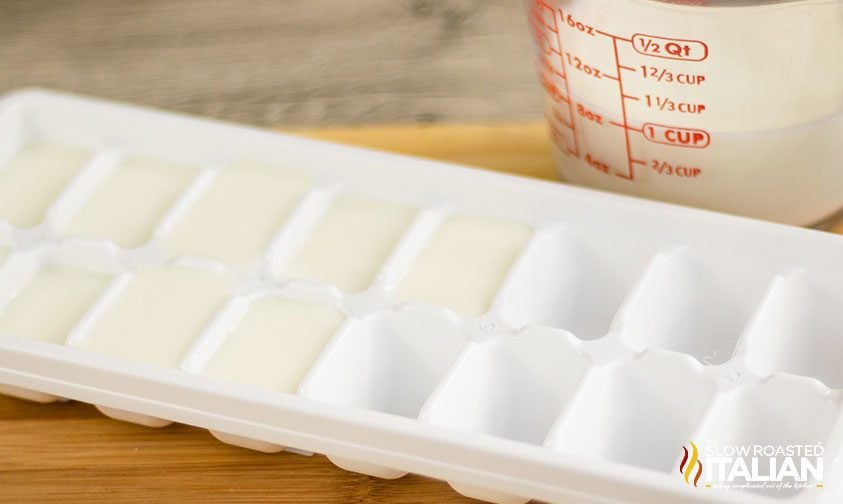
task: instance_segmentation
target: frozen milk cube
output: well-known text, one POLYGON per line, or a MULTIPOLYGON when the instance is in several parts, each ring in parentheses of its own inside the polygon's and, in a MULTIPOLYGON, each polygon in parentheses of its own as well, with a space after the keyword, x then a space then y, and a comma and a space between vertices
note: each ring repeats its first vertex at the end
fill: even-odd
POLYGON ((158 267, 139 271, 107 306, 91 328, 74 343, 78 346, 115 357, 176 368, 192 342, 203 330, 226 300, 234 284, 227 275, 182 267, 158 267))
POLYGON ((335 309, 322 305, 301 302, 275 296, 268 296, 253 301, 248 310, 203 370, 201 374, 267 389, 291 393, 295 393, 300 383, 328 341, 338 330, 343 321, 343 315, 335 309))
POLYGON ((53 145, 33 145, 23 149, 8 165, 0 168, 0 221, 5 220, 14 226, 23 228, 35 226, 43 220, 48 209, 69 184, 76 174, 82 170, 89 156, 88 151, 53 145))
POLYGON ((347 197, 338 200, 327 212, 284 273, 285 277, 317 280, 331 284, 347 292, 358 292, 368 288, 415 216, 416 209, 408 206, 358 198, 347 197))
POLYGON ((148 158, 134 158, 124 161, 110 176, 70 221, 65 230, 65 234, 105 239, 112 241, 123 247, 137 247, 146 243, 152 236, 157 225, 197 174, 196 168, 148 158))
POLYGON ((267 166, 248 164, 242 164, 224 170, 208 189, 188 211, 165 240, 165 247, 176 254, 206 257, 230 263, 243 263, 255 259, 267 248, 273 236, 310 187, 309 182, 300 176, 267 166))
POLYGON ((445 220, 397 287, 395 297, 400 301, 421 301, 449 308, 464 316, 480 316, 488 309, 495 294, 532 234, 532 229, 526 225, 482 218, 456 217, 445 220))
POLYGON ((113 278, 109 275, 60 266, 48 266, 38 272, 15 296, 5 307, 0 308, 0 334, 8 335, 60 344, 64 342, 70 332, 99 297, 113 278))

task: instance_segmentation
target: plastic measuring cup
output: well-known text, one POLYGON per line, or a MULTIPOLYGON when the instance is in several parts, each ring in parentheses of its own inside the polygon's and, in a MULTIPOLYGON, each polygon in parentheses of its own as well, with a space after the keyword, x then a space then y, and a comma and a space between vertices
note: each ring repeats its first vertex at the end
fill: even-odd
POLYGON ((546 111, 562 178, 570 182, 636 195, 794 224, 814 224, 836 213, 843 205, 843 0, 530 0, 529 20, 536 44, 540 75, 546 94, 546 111))

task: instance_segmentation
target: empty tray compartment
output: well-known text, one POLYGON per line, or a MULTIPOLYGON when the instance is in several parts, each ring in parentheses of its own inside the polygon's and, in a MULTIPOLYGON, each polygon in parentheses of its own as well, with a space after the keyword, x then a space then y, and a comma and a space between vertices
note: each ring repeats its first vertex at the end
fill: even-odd
POLYGON ((758 259, 691 250, 687 248, 676 248, 658 254, 619 315, 619 329, 622 339, 635 350, 660 348, 688 354, 705 364, 714 365, 723 363, 731 359, 740 336, 757 308, 774 276, 771 267, 758 259))
POLYGON ((673 470, 677 456, 702 419, 704 411, 716 389, 705 373, 701 365, 689 357, 662 351, 650 351, 631 361, 595 369, 570 406, 560 417, 548 436, 546 444, 553 449, 594 459, 601 459, 651 469, 667 473, 673 470))
MULTIPOLYGON (((772 474, 777 475, 786 468, 785 456, 764 450, 771 446, 773 450, 790 446, 824 446, 824 468, 832 469, 839 447, 829 446, 828 442, 840 413, 840 394, 830 391, 815 381, 784 375, 777 375, 757 385, 739 388, 729 391, 715 401, 706 421, 691 439, 698 445, 704 461, 706 456, 735 457, 736 450, 747 449, 752 450, 752 456, 743 457, 746 470, 753 471, 752 465, 757 464, 756 471, 760 476, 771 475, 771 463, 775 463, 777 468, 772 474), (756 455, 754 447, 761 447, 762 451, 756 455)), ((793 468, 805 475, 810 488, 776 488, 778 482, 773 480, 767 488, 748 488, 749 491, 783 499, 805 492, 822 492, 814 487, 824 481, 817 481, 808 465, 799 464, 793 468)), ((702 474, 703 482, 721 483, 719 470, 725 472, 728 483, 738 485, 747 483, 745 473, 734 459, 728 466, 724 465, 714 473, 702 474)), ((797 484, 796 479, 784 474, 784 483, 797 484)))
POLYGON ((780 278, 774 283, 761 309, 745 335, 740 351, 752 371, 763 376, 779 372, 816 378, 831 388, 843 388, 843 299, 843 276, 838 272, 827 272, 821 275, 802 270, 780 278))
POLYGON ((443 310, 421 306, 409 305, 396 311, 385 312, 351 323, 325 353, 304 382, 300 393, 304 396, 345 406, 350 406, 415 418, 439 381, 446 373, 466 342, 466 336, 458 320, 443 310))
POLYGON ((513 271, 502 294, 502 318, 510 325, 518 328, 533 324, 543 325, 568 330, 580 339, 590 340, 606 336, 620 304, 629 294, 654 252, 655 246, 640 237, 618 229, 600 229, 578 230, 570 225, 537 230, 513 271))
POLYGON ((422 414, 423 421, 460 430, 480 433, 541 446, 554 421, 565 406, 589 368, 590 362, 580 351, 577 340, 567 332, 553 329, 536 327, 526 329, 515 336, 499 336, 481 343, 472 343, 456 363, 453 370, 430 400, 422 414))

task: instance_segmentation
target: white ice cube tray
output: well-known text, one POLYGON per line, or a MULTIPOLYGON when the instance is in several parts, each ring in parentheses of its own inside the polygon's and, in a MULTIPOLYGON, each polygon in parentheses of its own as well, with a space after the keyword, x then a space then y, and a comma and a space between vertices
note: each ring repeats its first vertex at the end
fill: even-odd
POLYGON ((843 386, 843 237, 276 134, 247 128, 42 91, 23 91, 0 101, 0 220, 0 327, 18 328, 0 336, 0 382, 4 393, 44 402, 65 398, 92 403, 113 418, 154 426, 178 422, 206 428, 223 441, 263 451, 322 452, 342 468, 388 479, 414 472, 447 481, 461 494, 497 502, 521 502, 529 498, 558 502, 768 502, 782 496, 797 502, 828 503, 843 501, 841 393, 843 386), (794 492, 731 492, 688 487, 677 470, 683 445, 696 438, 739 443, 824 443, 825 487, 794 492))

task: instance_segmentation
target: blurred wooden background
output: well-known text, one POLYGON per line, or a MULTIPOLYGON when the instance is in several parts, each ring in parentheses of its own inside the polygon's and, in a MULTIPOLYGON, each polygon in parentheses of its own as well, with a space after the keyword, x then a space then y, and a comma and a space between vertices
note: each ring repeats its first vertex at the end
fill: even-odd
MULTIPOLYGON (((24 86, 48 87, 265 126, 293 128, 297 133, 548 178, 554 177, 550 148, 540 120, 540 94, 530 59, 530 42, 520 0, 0 0, 0 94, 24 86), (408 127, 314 129, 328 126, 407 123, 408 127), (430 124, 505 122, 494 126, 429 126, 430 124)), ((181 425, 154 430, 108 420, 87 404, 71 403, 39 405, 0 396, 0 502, 158 502, 467 503, 444 483, 414 476, 388 482, 340 470, 320 456, 308 458, 290 454, 267 455, 223 445, 202 430, 181 425)))
POLYGON ((304 126, 340 124, 465 122, 534 119, 540 118, 540 95, 532 67, 523 0, 355 0, 351 1, 273 0, 0 0, 0 94, 22 86, 43 86, 266 126, 304 126))
MULTIPOLYGON (((504 169, 518 166, 534 176, 551 172, 550 150, 540 122, 523 126, 512 121, 540 120, 540 92, 534 76, 522 0, 145 0, 0 0, 0 94, 25 86, 48 87, 265 126, 293 128, 311 135, 504 169), (316 130, 300 128, 369 124, 507 122, 489 132, 481 126, 465 128, 347 129, 316 130)), ((413 476, 389 482, 341 471, 322 457, 307 458, 289 454, 265 455, 224 445, 203 431, 181 425, 155 431, 106 419, 90 406, 74 403, 45 406, 0 397, 0 502, 88 502, 92 501, 381 503, 467 502, 443 483, 413 476)))

